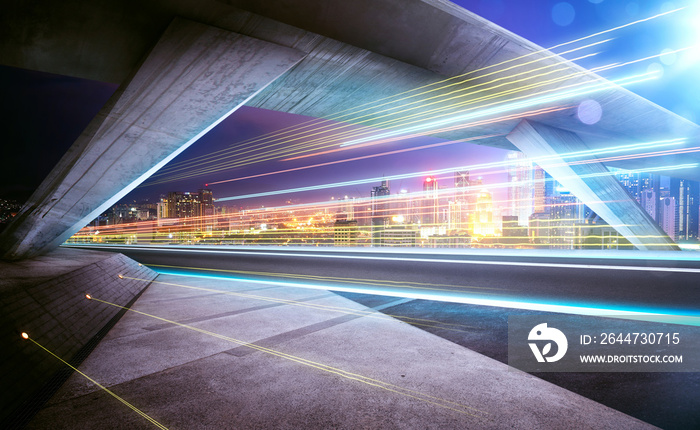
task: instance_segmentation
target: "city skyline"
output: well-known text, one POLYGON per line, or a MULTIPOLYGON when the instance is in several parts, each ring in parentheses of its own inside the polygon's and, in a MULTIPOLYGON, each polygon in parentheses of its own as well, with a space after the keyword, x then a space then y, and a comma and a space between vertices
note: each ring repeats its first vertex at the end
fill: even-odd
MULTIPOLYGON (((216 156, 233 158, 236 145, 246 145, 319 120, 312 118, 244 106, 125 198, 121 202, 157 201, 161 194, 174 190, 211 188, 220 199, 230 199, 230 205, 245 208, 311 203, 348 195, 362 197, 372 183, 388 177, 393 187, 411 192, 421 190, 424 176, 448 169, 471 170, 470 166, 492 162, 502 156, 503 150, 478 145, 479 140, 488 136, 473 136, 470 142, 453 142, 423 135, 395 139, 364 147, 343 146, 354 141, 342 143, 339 150, 313 152, 304 156, 271 158, 263 162, 247 162, 225 170, 216 156), (201 162, 210 157, 209 164, 201 162)), ((34 167, 18 173, 10 167, 5 169, 12 178, 2 182, 0 197, 19 195, 25 197, 60 155, 115 89, 116 85, 2 67, 4 81, 18 84, 7 88, 9 97, 21 98, 16 114, 6 116, 17 119, 20 113, 26 114, 35 94, 43 97, 42 114, 47 117, 47 130, 24 127, 18 132, 21 121, 8 127, 13 138, 51 140, 51 150, 31 151, 31 145, 17 145, 17 155, 10 153, 7 159, 35 157, 34 167), (59 112, 71 112, 70 117, 53 117, 59 112)), ((507 2, 486 3, 464 0, 457 3, 543 46, 553 46, 569 40, 578 33, 587 34, 679 8, 687 8, 680 14, 691 15, 696 11, 683 2, 640 5, 618 9, 611 2, 582 0, 568 2, 562 13, 562 2, 533 7, 507 2), (522 25, 521 20, 512 20, 516 13, 504 13, 506 3, 509 11, 520 11, 543 25, 522 25)), ((694 85, 687 82, 692 52, 658 56, 665 49, 683 47, 684 39, 675 31, 668 31, 673 21, 679 29, 687 25, 677 12, 672 19, 664 17, 618 32, 612 41, 601 46, 597 55, 574 60, 591 69, 608 59, 640 54, 658 55, 644 64, 643 69, 662 67, 664 75, 648 84, 638 84, 629 88, 682 115, 694 120, 694 102, 679 95, 679 83, 694 85), (642 47, 634 38, 644 33, 643 28, 665 35, 642 47)), ((526 204, 516 193, 533 191, 498 186, 492 193, 495 203, 509 199, 510 211, 519 211, 518 222, 522 225, 531 205, 542 206, 542 198, 526 204)), ((330 123, 333 127, 345 127, 349 136, 362 132, 363 128, 355 124, 330 123)), ((510 182, 520 174, 504 170, 493 174, 502 176, 493 183, 510 182)), ((330 134, 321 134, 316 140, 338 139, 330 134)), ((603 76, 614 79, 616 71, 603 76)))
MULTIPOLYGON (((392 187, 390 180, 382 180, 380 184, 367 184, 365 195, 347 195, 320 201, 295 204, 290 202, 272 207, 261 205, 243 208, 217 202, 211 190, 187 191, 171 191, 147 207, 119 205, 111 210, 113 219, 107 214, 73 238, 79 242, 85 238, 125 243, 165 241, 169 243, 268 244, 308 244, 328 246, 491 247, 579 249, 631 249, 631 245, 619 233, 534 163, 516 151, 503 151, 506 157, 499 163, 491 162, 500 174, 472 176, 469 171, 455 171, 423 177, 421 190, 414 191, 392 187), (490 179, 502 176, 504 171, 506 180, 498 183, 490 179), (131 221, 120 227, 123 218, 131 221), (152 223, 150 228, 143 221, 152 223)), ((617 170, 611 172, 628 192, 675 242, 688 245, 697 242, 700 213, 700 183, 644 173, 617 170)))

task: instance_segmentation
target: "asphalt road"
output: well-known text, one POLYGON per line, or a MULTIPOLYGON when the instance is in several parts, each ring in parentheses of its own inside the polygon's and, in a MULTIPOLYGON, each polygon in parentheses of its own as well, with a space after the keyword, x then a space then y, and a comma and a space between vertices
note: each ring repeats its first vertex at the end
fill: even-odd
POLYGON ((616 254, 577 253, 523 253, 519 255, 492 253, 409 250, 405 251, 361 250, 278 248, 175 247, 171 246, 154 247, 110 246, 99 245, 90 248, 122 253, 143 264, 162 270, 181 273, 196 272, 219 276, 233 276, 282 282, 296 282, 362 289, 368 293, 395 292, 425 294, 427 298, 450 301, 450 297, 587 307, 621 310, 649 311, 658 310, 674 314, 700 316, 700 261, 697 257, 676 259, 655 253, 644 259, 629 258, 638 255, 623 251, 616 254))

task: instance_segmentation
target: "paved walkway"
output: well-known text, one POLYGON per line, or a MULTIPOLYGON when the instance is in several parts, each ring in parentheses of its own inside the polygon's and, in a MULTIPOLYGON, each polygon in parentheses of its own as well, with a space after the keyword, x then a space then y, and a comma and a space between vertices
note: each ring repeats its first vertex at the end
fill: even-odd
MULTIPOLYGON (((177 429, 283 428, 287 429, 356 428, 460 429, 469 428, 611 428, 652 428, 642 422, 484 356, 327 291, 276 286, 258 283, 160 275, 79 368, 161 426, 177 429)), ((29 429, 159 428, 155 424, 75 372, 29 425, 29 429)), ((93 306, 111 306, 94 297, 93 306)))

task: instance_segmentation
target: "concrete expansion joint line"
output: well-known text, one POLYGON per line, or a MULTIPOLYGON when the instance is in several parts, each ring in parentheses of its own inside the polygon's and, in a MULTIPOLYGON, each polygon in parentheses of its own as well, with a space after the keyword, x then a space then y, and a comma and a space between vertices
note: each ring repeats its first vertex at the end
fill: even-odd
POLYGON ((467 415, 481 420, 488 416, 487 412, 460 403, 382 381, 314 361, 306 359, 252 343, 247 342, 206 330, 177 322, 105 301, 91 296, 88 300, 124 309, 130 312, 149 317, 165 322, 171 323, 184 328, 238 345, 248 347, 265 353, 339 376, 343 378, 358 382, 393 393, 467 415))

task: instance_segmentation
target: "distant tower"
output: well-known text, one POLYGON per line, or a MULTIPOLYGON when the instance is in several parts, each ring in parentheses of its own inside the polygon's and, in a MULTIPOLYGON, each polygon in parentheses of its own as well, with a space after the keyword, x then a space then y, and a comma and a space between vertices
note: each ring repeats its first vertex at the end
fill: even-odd
POLYGON ((476 209, 475 211, 473 232, 475 235, 488 236, 494 235, 495 229, 493 218, 493 213, 492 194, 485 189, 483 189, 477 194, 476 201, 476 209))
POLYGON ((371 208, 373 221, 376 218, 382 219, 381 220, 382 225, 388 218, 389 207, 387 198, 390 194, 390 190, 388 181, 382 181, 380 186, 373 187, 371 193, 371 208))
POLYGON ((422 213, 422 224, 426 226, 435 226, 439 220, 439 203, 438 182, 436 178, 432 176, 429 176, 424 179, 423 188, 424 195, 422 213))
POLYGON ((389 221, 389 206, 388 197, 390 194, 389 184, 387 180, 383 180, 380 186, 373 187, 371 193, 371 218, 372 240, 372 246, 381 246, 381 233, 386 225, 389 221))
POLYGON ((455 188, 454 193, 455 202, 450 204, 450 214, 449 218, 451 226, 448 229, 466 230, 468 227, 468 218, 470 209, 469 202, 469 188, 470 186, 469 171, 458 171, 454 173, 455 188))
POLYGON ((533 185, 533 194, 534 198, 533 203, 533 213, 550 213, 551 206, 554 194, 554 179, 546 173, 541 167, 535 165, 533 174, 534 178, 533 185))
POLYGON ((203 231, 207 231, 211 232, 213 230, 214 220, 214 202, 212 190, 208 189, 200 189, 197 194, 199 207, 197 211, 199 218, 199 223, 198 228, 203 231))
POLYGON ((676 219, 677 221, 677 212, 676 201, 674 197, 666 197, 660 200, 662 218, 661 216, 661 225, 666 234, 676 242, 678 239, 676 219))
POLYGON ((676 228, 679 240, 687 240, 697 238, 698 232, 698 198, 700 193, 698 189, 700 185, 698 182, 685 179, 681 179, 671 178, 671 197, 675 197, 677 206, 677 219, 676 228))
POLYGON ((508 205, 512 216, 518 216, 520 225, 527 225, 529 217, 535 210, 533 208, 534 191, 533 182, 533 164, 525 156, 522 152, 510 151, 507 156, 509 164, 507 169, 508 177, 508 205))
POLYGON ((657 219, 657 200, 656 193, 653 188, 649 188, 644 190, 641 195, 641 204, 644 208, 647 213, 656 221, 657 219))
POLYGON ((465 202, 467 198, 467 195, 470 184, 469 175, 469 171, 455 171, 454 176, 455 198, 456 200, 465 202))
POLYGON ((213 202, 214 202, 212 190, 208 189, 201 189, 198 191, 199 197, 199 202, 201 206, 200 209, 200 215, 205 216, 210 216, 214 215, 214 206, 213 202))
POLYGON ((350 198, 346 196, 341 200, 340 213, 345 215, 344 218, 349 221, 355 219, 355 198, 350 198))
POLYGON ((621 172, 616 175, 618 180, 621 184, 635 200, 640 201, 640 184, 639 173, 627 172, 621 172))
POLYGON ((583 207, 578 200, 569 190, 558 185, 555 190, 550 211, 550 245, 554 248, 573 249, 576 242, 577 228, 575 227, 583 221, 583 207))

